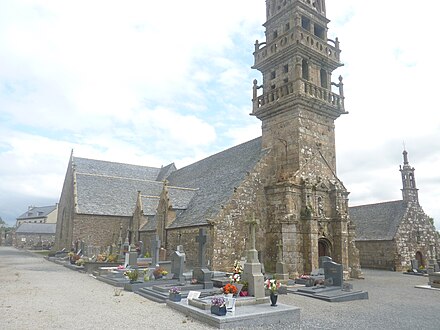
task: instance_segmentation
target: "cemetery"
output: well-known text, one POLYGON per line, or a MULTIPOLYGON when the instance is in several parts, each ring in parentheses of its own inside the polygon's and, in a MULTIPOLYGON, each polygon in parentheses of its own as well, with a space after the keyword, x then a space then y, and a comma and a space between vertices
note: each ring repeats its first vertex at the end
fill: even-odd
MULTIPOLYGON (((279 252, 276 274, 266 274, 258 258, 258 252, 255 247, 255 229, 257 221, 249 220, 249 246, 246 256, 235 262, 230 273, 210 270, 204 257, 206 252, 206 231, 202 228, 194 239, 198 244, 198 266, 191 269, 186 268, 186 254, 183 246, 179 246, 169 260, 160 260, 160 241, 157 236, 152 243, 151 259, 143 257, 146 253, 142 249, 142 242, 137 243, 138 249, 126 241, 123 245, 110 247, 102 251, 79 242, 77 249, 69 252, 62 250, 46 258, 49 260, 73 270, 87 273, 99 280, 122 290, 133 292, 157 303, 165 303, 168 307, 216 328, 235 328, 245 323, 251 326, 262 326, 272 324, 287 324, 291 326, 299 323, 301 311, 298 307, 277 303, 278 294, 297 294, 334 302, 368 299, 368 293, 364 291, 355 291, 352 284, 344 282, 343 277, 342 266, 332 261, 331 257, 321 257, 319 268, 311 274, 311 280, 304 284, 295 283, 287 274, 279 252)), ((281 252, 281 242, 278 246, 281 252)))

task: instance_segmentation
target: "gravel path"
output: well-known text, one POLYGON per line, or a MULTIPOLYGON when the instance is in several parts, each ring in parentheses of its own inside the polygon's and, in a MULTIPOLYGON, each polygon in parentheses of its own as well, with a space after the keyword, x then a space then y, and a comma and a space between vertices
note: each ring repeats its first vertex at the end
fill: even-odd
MULTIPOLYGON (((115 296, 115 288, 84 274, 73 271, 44 259, 34 254, 8 247, 0 247, 0 329, 121 329, 132 328, 155 329, 208 329, 209 327, 169 308, 165 305, 152 302, 136 294, 124 292, 119 296, 115 296)), ((427 284, 427 278, 391 272, 364 270, 365 280, 353 280, 354 290, 365 290, 369 292, 369 300, 364 300, 341 303, 330 303, 293 294, 279 296, 278 302, 301 307, 301 329, 440 329, 440 292, 413 288, 419 284, 427 284)))

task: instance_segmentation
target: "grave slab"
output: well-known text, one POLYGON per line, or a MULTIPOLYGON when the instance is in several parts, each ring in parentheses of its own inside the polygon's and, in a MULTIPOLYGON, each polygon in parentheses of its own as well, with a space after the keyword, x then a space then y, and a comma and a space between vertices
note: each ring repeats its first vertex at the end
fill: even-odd
POLYGON ((218 316, 211 314, 210 310, 201 309, 197 307, 188 304, 187 298, 179 302, 167 301, 167 306, 174 309, 199 321, 219 329, 231 329, 241 327, 251 328, 257 326, 265 326, 275 329, 278 327, 289 326, 289 329, 300 329, 300 308, 282 304, 279 304, 275 307, 271 307, 269 303, 265 304, 248 305, 236 307, 234 312, 229 312, 224 316, 218 316))
POLYGON ((345 291, 340 288, 342 287, 334 287, 317 286, 313 287, 306 287, 300 288, 295 291, 288 290, 288 292, 296 294, 310 297, 330 302, 343 302, 348 301, 368 299, 368 292, 364 291, 345 291))

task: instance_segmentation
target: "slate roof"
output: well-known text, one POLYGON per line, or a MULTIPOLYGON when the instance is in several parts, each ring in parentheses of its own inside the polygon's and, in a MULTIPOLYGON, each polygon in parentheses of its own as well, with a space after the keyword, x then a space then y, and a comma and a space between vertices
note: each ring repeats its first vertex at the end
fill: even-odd
POLYGON ((77 213, 84 214, 121 216, 132 216, 135 208, 138 192, 159 196, 163 186, 161 182, 152 181, 123 177, 107 176, 95 174, 86 174, 76 173, 77 189, 77 198, 78 204, 77 213))
POLYGON ((350 217, 356 226, 356 240, 364 241, 367 240, 391 240, 395 237, 398 228, 405 215, 407 208, 407 203, 401 200, 393 201, 359 206, 349 207, 349 211, 350 217))
POLYGON ((156 179, 156 181, 164 181, 170 174, 176 170, 176 167, 174 163, 173 163, 161 168, 159 173, 156 179))
POLYGON ((190 202, 197 192, 197 189, 192 189, 176 187, 168 187, 168 195, 170 202, 171 205, 173 209, 187 209, 190 202))
POLYGON ((156 213, 157 208, 159 203, 159 195, 155 196, 145 196, 141 195, 142 207, 144 216, 145 215, 150 215, 154 216, 156 213))
POLYGON ((145 225, 140 228, 140 231, 155 231, 157 228, 157 219, 156 215, 152 216, 146 216, 148 217, 148 221, 145 225))
POLYGON ((168 180, 168 196, 172 206, 176 211, 177 216, 170 228, 186 227, 207 224, 206 220, 214 217, 221 210, 221 205, 227 202, 234 190, 245 178, 247 173, 251 171, 264 154, 261 150, 261 137, 216 154, 177 171, 174 163, 161 168, 155 168, 74 157, 73 162, 76 175, 77 203, 77 213, 82 214, 124 216, 132 216, 135 208, 138 191, 141 192, 144 213, 150 220, 143 230, 156 227, 156 210, 159 201, 156 197, 161 195, 164 179, 168 180))
POLYGON ((255 139, 231 148, 211 156, 193 164, 185 167, 172 173, 168 178, 169 186, 183 187, 197 189, 189 203, 187 209, 177 216, 175 221, 168 228, 175 228, 202 225, 206 225, 208 219, 212 219, 221 209, 221 205, 226 203, 233 193, 234 187, 238 187, 245 178, 247 173, 253 169, 264 153, 261 149, 261 137, 255 139))
POLYGON ((87 159, 85 158, 73 157, 73 162, 75 169, 77 173, 84 173, 128 178, 144 180, 150 180, 155 181, 162 169, 158 168, 135 165, 119 163, 97 160, 87 159))
POLYGON ((33 207, 29 210, 18 217, 17 220, 23 220, 37 218, 44 218, 46 217, 57 208, 57 205, 50 205, 52 206, 34 207, 33 207))
POLYGON ((16 230, 16 234, 55 234, 56 232, 56 224, 36 223, 22 223, 16 230))

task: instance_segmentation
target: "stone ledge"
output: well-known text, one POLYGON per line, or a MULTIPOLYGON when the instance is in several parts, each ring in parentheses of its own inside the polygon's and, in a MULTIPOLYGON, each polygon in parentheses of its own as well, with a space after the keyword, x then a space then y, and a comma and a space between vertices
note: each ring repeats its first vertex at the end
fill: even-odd
POLYGON ((424 289, 439 291, 440 291, 440 288, 436 288, 432 287, 429 285, 416 285, 415 288, 424 289))
POLYGON ((242 327, 250 328, 254 326, 279 326, 284 325, 289 326, 289 329, 300 329, 300 308, 282 304, 273 307, 268 304, 261 304, 245 306, 237 306, 234 312, 229 312, 224 316, 218 316, 211 314, 210 310, 204 310, 187 304, 187 298, 179 302, 167 301, 167 306, 174 309, 199 321, 219 329, 232 329, 242 327))

